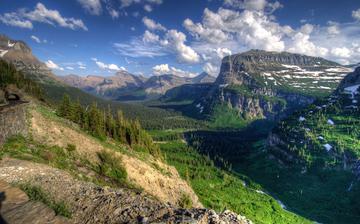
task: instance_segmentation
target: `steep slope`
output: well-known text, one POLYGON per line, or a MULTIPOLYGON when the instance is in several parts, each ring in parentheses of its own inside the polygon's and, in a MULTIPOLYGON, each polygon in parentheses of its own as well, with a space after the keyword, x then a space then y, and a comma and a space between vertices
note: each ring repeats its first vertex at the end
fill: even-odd
POLYGON ((359 126, 360 122, 359 115, 360 97, 359 93, 360 79, 360 68, 358 67, 355 71, 346 76, 337 89, 331 96, 318 101, 302 110, 298 111, 277 125, 267 139, 267 150, 275 162, 285 169, 292 170, 292 174, 284 175, 280 183, 289 183, 288 191, 276 185, 277 190, 281 189, 288 198, 299 197, 302 204, 309 203, 301 209, 315 217, 317 221, 328 223, 357 223, 357 218, 359 214, 357 198, 360 196, 359 173, 360 155, 359 126), (294 195, 295 189, 302 189, 301 194, 294 195), (321 205, 321 200, 326 200, 329 205, 321 205), (312 213, 314 209, 318 209, 317 213, 312 213), (331 213, 334 217, 328 217, 331 213))
POLYGON ((51 71, 46 65, 38 60, 32 53, 31 49, 27 45, 27 44, 22 41, 11 40, 11 39, 4 35, 0 35, 0 58, 15 65, 17 69, 33 79, 41 83, 56 83, 60 81, 51 71))
POLYGON ((358 160, 360 157, 360 143, 358 140, 358 131, 357 124, 360 120, 358 119, 359 109, 359 101, 360 99, 358 89, 360 85, 360 66, 355 71, 347 75, 333 94, 329 97, 323 100, 319 101, 305 109, 296 113, 278 125, 269 138, 269 144, 275 153, 278 152, 283 161, 296 161, 301 164, 307 165, 320 162, 317 160, 322 160, 323 165, 335 167, 340 166, 347 170, 353 170, 357 172, 358 160))
POLYGON ((320 58, 284 52, 269 52, 258 50, 253 50, 243 53, 225 57, 222 61, 220 73, 215 83, 213 88, 209 91, 208 96, 197 102, 195 105, 199 105, 198 112, 205 114, 211 114, 215 106, 219 104, 226 105, 237 112, 238 116, 247 120, 262 118, 276 119, 293 110, 309 104, 317 97, 326 95, 336 88, 337 84, 341 81, 345 74, 351 70, 333 62, 320 58))

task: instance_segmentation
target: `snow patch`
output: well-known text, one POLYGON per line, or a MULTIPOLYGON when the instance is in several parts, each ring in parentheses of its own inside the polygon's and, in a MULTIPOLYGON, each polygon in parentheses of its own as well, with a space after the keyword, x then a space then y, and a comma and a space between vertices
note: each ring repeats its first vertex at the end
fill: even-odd
POLYGON ((220 84, 219 87, 222 88, 226 88, 229 84, 220 84))
POLYGON ((16 44, 15 43, 11 43, 9 39, 8 42, 8 47, 12 47, 16 44))
POLYGON ((7 50, 1 50, 0 48, 0 57, 2 57, 9 51, 7 50))
POLYGON ((328 152, 333 148, 330 144, 327 144, 323 145, 326 151, 328 152))
POLYGON ((344 93, 352 95, 351 96, 351 98, 352 100, 357 93, 358 95, 358 91, 357 91, 360 85, 360 84, 356 85, 350 86, 344 88, 344 93))
POLYGON ((301 116, 300 116, 298 120, 301 122, 306 120, 305 117, 301 116))
POLYGON ((327 122, 327 124, 331 125, 335 125, 335 123, 330 119, 328 119, 327 122))

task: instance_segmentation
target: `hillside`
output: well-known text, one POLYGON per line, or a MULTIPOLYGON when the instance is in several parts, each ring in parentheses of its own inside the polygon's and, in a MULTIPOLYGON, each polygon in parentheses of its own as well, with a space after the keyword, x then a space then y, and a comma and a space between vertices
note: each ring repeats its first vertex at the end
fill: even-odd
MULTIPOLYGON (((302 193, 311 200, 320 200, 314 198, 325 198, 329 202, 329 206, 314 204, 313 208, 317 207, 321 211, 332 209, 330 205, 337 204, 336 217, 331 218, 326 217, 319 212, 317 216, 325 222, 330 223, 336 223, 336 221, 346 223, 355 223, 359 212, 356 208, 357 201, 353 198, 358 198, 360 194, 359 181, 359 158, 360 154, 359 141, 359 99, 358 90, 359 84, 360 70, 358 67, 355 71, 346 76, 337 89, 332 95, 327 98, 318 101, 304 109, 295 113, 291 116, 278 124, 271 133, 268 138, 268 150, 271 155, 280 166, 291 168, 294 173, 292 178, 288 176, 286 182, 293 182, 291 188, 303 189, 302 193), (309 184, 308 187, 294 180, 295 176, 304 182, 309 184), (305 178, 310 176, 314 179, 310 183, 310 179, 304 180, 305 178), (328 192, 332 192, 330 197, 328 192)), ((284 195, 290 196, 290 192, 284 195)), ((302 199, 300 203, 305 203, 302 199)))
POLYGON ((212 88, 207 95, 193 104, 194 110, 206 117, 214 113, 219 106, 229 108, 221 110, 231 110, 238 118, 246 121, 265 118, 272 120, 281 118, 295 110, 303 107, 311 103, 318 97, 326 96, 334 90, 343 77, 351 70, 336 63, 320 58, 284 52, 269 52, 258 50, 253 50, 239 54, 228 56, 223 59, 219 75, 212 88))

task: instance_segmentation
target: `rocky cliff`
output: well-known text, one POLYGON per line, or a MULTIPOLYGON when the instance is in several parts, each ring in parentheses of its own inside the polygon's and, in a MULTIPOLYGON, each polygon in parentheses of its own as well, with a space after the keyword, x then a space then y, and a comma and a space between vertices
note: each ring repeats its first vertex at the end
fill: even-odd
POLYGON ((15 65, 17 70, 21 71, 25 74, 30 78, 41 83, 61 83, 60 79, 57 78, 45 64, 41 62, 33 55, 31 50, 27 44, 23 41, 13 40, 8 37, 4 35, 0 35, 0 58, 15 65))
POLYGON ((213 87, 205 97, 194 104, 199 105, 204 109, 197 111, 203 113, 211 113, 212 107, 217 104, 223 104, 239 111, 240 116, 251 119, 262 118, 267 118, 274 119, 282 117, 290 112, 307 105, 313 102, 316 97, 329 94, 331 90, 335 89, 338 84, 350 69, 333 62, 321 58, 283 52, 269 52, 258 50, 252 50, 239 54, 228 56, 223 59, 219 75, 215 82, 213 87))

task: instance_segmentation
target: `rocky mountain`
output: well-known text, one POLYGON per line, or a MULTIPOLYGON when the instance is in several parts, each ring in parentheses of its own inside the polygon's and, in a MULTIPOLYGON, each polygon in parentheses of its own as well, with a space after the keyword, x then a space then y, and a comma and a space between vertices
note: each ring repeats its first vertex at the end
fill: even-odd
POLYGON ((81 77, 75 75, 71 75, 60 77, 63 81, 72 86, 93 94, 110 99, 122 101, 125 100, 142 100, 150 98, 156 98, 165 94, 170 89, 186 84, 209 83, 214 82, 215 78, 204 72, 194 78, 182 77, 170 74, 166 74, 158 76, 152 76, 147 78, 131 74, 125 71, 121 71, 113 76, 106 77, 94 76, 81 77))
POLYGON ((212 108, 216 105, 221 104, 225 105, 236 111, 240 117, 247 119, 267 118, 274 119, 296 109, 312 103, 316 97, 326 95, 332 92, 343 78, 351 69, 344 67, 337 63, 326 60, 321 58, 283 52, 268 52, 260 50, 252 50, 239 54, 228 56, 223 59, 219 75, 207 96, 202 99, 195 102, 194 106, 198 105, 197 109, 199 113, 208 114, 212 112, 212 108))
POLYGON ((104 77, 91 75, 84 77, 79 76, 75 75, 59 76, 63 81, 69 85, 83 90, 90 93, 108 98, 114 98, 119 93, 134 90, 138 88, 143 85, 145 80, 138 76, 129 73, 125 71, 119 71, 113 76, 104 77))
POLYGON ((18 70, 22 71, 29 77, 42 83, 62 83, 51 71, 45 64, 41 62, 33 55, 31 50, 25 42, 21 41, 13 40, 8 37, 4 35, 0 35, 0 58, 15 65, 18 70))

